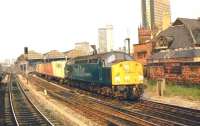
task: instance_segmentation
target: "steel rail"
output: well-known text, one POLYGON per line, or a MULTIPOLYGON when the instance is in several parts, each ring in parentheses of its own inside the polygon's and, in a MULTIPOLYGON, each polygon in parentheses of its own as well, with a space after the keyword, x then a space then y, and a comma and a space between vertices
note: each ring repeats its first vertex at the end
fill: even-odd
MULTIPOLYGON (((64 96, 60 96, 60 95, 53 92, 47 89, 46 88, 46 87, 39 85, 38 86, 39 88, 44 89, 49 93, 47 94, 49 94, 56 98, 64 100, 67 104, 71 104, 73 108, 74 107, 75 107, 76 104, 81 104, 79 103, 74 104, 68 101, 65 101, 67 100, 62 97, 64 96)), ((109 122, 109 123, 114 125, 115 123, 111 121, 108 119, 104 119, 106 118, 102 119, 103 120, 105 120, 109 122)), ((92 114, 97 116, 100 117, 100 115, 99 115, 94 112, 98 110, 93 110, 95 111, 89 112, 92 113, 92 114)), ((86 107, 89 111, 89 108, 84 106, 85 107, 80 107, 83 108, 84 108, 84 111, 86 107)))
POLYGON ((152 101, 153 100, 142 99, 142 102, 149 102, 150 103, 151 102, 153 104, 162 105, 168 108, 169 109, 173 108, 178 109, 183 113, 185 113, 183 114, 187 113, 191 115, 198 113, 200 116, 200 110, 189 108, 178 106, 164 103, 152 101))
MULTIPOLYGON (((200 122, 195 121, 188 118, 185 116, 191 116, 191 117, 195 115, 188 115, 188 113, 183 113, 179 111, 171 111, 170 111, 164 108, 162 104, 160 104, 162 106, 155 106, 159 104, 159 102, 158 104, 155 102, 154 101, 152 105, 151 103, 147 104, 149 102, 147 101, 146 101, 147 103, 145 104, 146 103, 142 103, 132 108, 135 108, 143 110, 142 109, 141 107, 142 107, 146 108, 144 107, 148 108, 144 110, 147 111, 153 111, 157 113, 158 115, 160 114, 165 115, 169 117, 173 118, 173 120, 179 119, 179 120, 187 122, 189 125, 189 123, 193 124, 197 124, 200 125, 200 122), (163 107, 164 109, 162 109, 163 107), (177 116, 178 115, 180 116, 177 116)), ((177 109, 176 106, 173 106, 173 109, 175 110, 177 109)), ((165 106, 167 105, 166 103, 165 106)), ((150 102, 152 102, 151 100, 150 102)))
MULTIPOLYGON (((91 101, 96 102, 102 105, 104 105, 108 107, 110 107, 114 109, 122 114, 134 119, 145 123, 148 124, 157 126, 158 125, 154 123, 146 120, 144 119, 138 118, 140 117, 136 117, 133 115, 129 113, 134 113, 139 115, 142 116, 143 116, 157 120, 164 121, 168 123, 174 124, 182 126, 186 126, 188 125, 183 125, 183 124, 167 120, 161 118, 155 117, 141 113, 137 112, 134 112, 122 109, 123 108, 118 108, 115 106, 114 108, 114 106, 102 101, 92 98, 90 98, 91 101)), ((41 79, 43 81, 44 81, 49 84, 53 86, 55 86, 63 90, 64 90, 68 91, 69 90, 65 88, 56 84, 50 82, 50 83, 45 80, 41 79)), ((46 88, 46 87, 39 85, 37 85, 41 88, 46 88)), ((61 95, 59 94, 54 94, 57 92, 53 92, 53 94, 57 95, 61 95)), ((51 92, 50 90, 47 91, 51 92)), ((73 94, 76 95, 77 97, 77 94, 73 94)), ((59 96, 62 97, 64 96, 59 96)))
POLYGON ((43 119, 45 119, 47 123, 51 126, 54 126, 54 124, 41 112, 40 111, 33 103, 28 97, 25 92, 23 88, 22 88, 20 83, 18 79, 17 81, 18 85, 19 85, 20 89, 26 98, 36 111, 41 115, 42 115, 43 119))
MULTIPOLYGON (((113 114, 109 114, 93 108, 86 105, 84 105, 78 102, 72 101, 74 100, 68 101, 67 101, 66 97, 59 94, 59 93, 51 91, 51 90, 46 89, 46 87, 39 85, 38 86, 43 89, 44 88, 50 93, 48 94, 52 94, 51 95, 63 100, 68 103, 74 105, 80 104, 83 108, 88 108, 86 109, 92 110, 92 112, 96 111, 97 112, 104 113, 104 115, 107 115, 114 116, 113 114)), ((146 125, 156 126, 160 126, 156 124, 145 120, 141 119, 137 117, 131 116, 133 115, 129 115, 126 113, 124 113, 120 111, 116 110, 114 110, 114 111, 124 115, 125 116, 129 117, 130 118, 134 118, 134 119, 143 123, 146 125)), ((126 120, 125 119, 118 117, 116 117, 122 120, 126 120)), ((138 123, 139 124, 138 122, 134 122, 134 123, 138 123)), ((109 122, 109 119, 105 119, 108 120, 109 122)), ((60 88, 62 88, 61 86, 60 88)), ((140 125, 142 125, 141 123, 140 125)))
MULTIPOLYGON (((103 104, 111 107, 116 109, 120 109, 120 110, 125 112, 126 113, 130 113, 131 115, 133 114, 137 114, 141 116, 146 116, 147 118, 151 118, 155 120, 158 120, 171 124, 183 126, 188 126, 188 124, 186 124, 178 122, 172 120, 168 120, 163 118, 158 118, 160 117, 153 116, 140 112, 132 111, 121 108, 114 105, 112 105, 106 102, 101 100, 97 100, 96 98, 92 98, 92 99, 101 104, 103 104)), ((64 88, 64 87, 51 82, 49 82, 42 78, 35 76, 37 77, 32 77, 36 79, 36 78, 42 81, 57 87, 68 91, 68 89, 64 88)), ((179 117, 175 117, 178 118, 179 118, 185 121, 190 121, 194 123, 196 123, 195 121, 181 118, 179 117)), ((166 114, 163 114, 168 116, 170 115, 165 113, 166 114)), ((162 114, 164 113, 158 112, 161 114, 162 114)), ((172 106, 169 105, 171 108, 172 106)), ((173 106, 173 107, 177 107, 175 106, 173 106)), ((178 108, 180 109, 179 106, 178 108)), ((167 105, 166 103, 165 105, 167 105)), ((184 109, 183 107, 182 109, 184 109)), ((187 112, 187 109, 186 110, 187 112)))
POLYGON ((13 115, 15 120, 16 125, 19 126, 19 123, 17 119, 13 105, 12 100, 12 92, 11 94, 12 82, 11 78, 12 74, 10 77, 9 88, 9 100, 12 112, 13 115))
MULTIPOLYGON (((182 126, 186 126, 188 125, 184 125, 184 124, 173 121, 168 120, 161 118, 149 115, 145 114, 140 112, 127 110, 123 108, 121 108, 117 106, 111 104, 101 100, 98 100, 94 102, 98 102, 100 104, 108 106, 112 108, 118 109, 119 110, 123 112, 131 115, 135 114, 149 118, 156 119, 154 120, 159 120, 164 122, 173 124, 182 126)), ((95 100, 94 98, 93 100, 95 100)))
MULTIPOLYGON (((171 123, 177 125, 184 126, 188 126, 177 122, 168 120, 161 118, 156 117, 149 115, 139 112, 131 111, 123 109, 108 103, 101 100, 97 100, 97 99, 92 98, 90 99, 94 102, 96 102, 103 105, 108 106, 112 108, 120 110, 122 112, 128 116, 132 116, 133 113, 136 114, 150 118, 157 120, 163 121, 164 122, 171 123)), ((151 124, 150 122, 140 118, 135 117, 137 120, 142 121, 146 123, 150 123, 151 125, 156 125, 152 123, 151 124)), ((62 89, 67 90, 67 89, 61 86, 56 84, 50 83, 50 84, 62 89)))
MULTIPOLYGON (((29 104, 35 112, 33 113, 38 113, 36 114, 40 115, 44 122, 44 124, 52 126, 54 126, 54 124, 49 121, 39 110, 31 101, 26 94, 25 91, 24 91, 19 83, 19 82, 16 81, 18 80, 15 80, 17 85, 18 85, 19 88, 17 90, 22 93, 20 94, 25 96, 24 100, 28 101, 27 102, 27 106, 29 104)), ((21 125, 20 124, 20 123, 17 116, 16 117, 16 112, 13 104, 12 93, 12 82, 13 84, 12 79, 13 79, 11 76, 9 90, 9 95, 11 96, 9 96, 12 112, 17 126, 21 125)))

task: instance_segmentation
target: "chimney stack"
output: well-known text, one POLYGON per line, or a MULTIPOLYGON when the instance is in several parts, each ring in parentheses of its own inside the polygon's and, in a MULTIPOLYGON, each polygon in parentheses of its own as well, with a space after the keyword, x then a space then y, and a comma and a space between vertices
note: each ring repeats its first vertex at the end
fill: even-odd
POLYGON ((28 47, 24 47, 24 54, 28 54, 28 47))
POLYGON ((96 45, 91 45, 91 46, 93 50, 93 55, 96 55, 97 53, 96 45))

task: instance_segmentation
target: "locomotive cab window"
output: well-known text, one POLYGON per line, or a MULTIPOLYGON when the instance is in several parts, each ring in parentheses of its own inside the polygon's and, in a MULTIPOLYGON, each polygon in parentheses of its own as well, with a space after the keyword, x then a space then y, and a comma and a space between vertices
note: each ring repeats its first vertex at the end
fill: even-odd
POLYGON ((116 54, 116 60, 120 60, 125 61, 133 60, 134 59, 130 56, 124 53, 118 53, 120 54, 116 54))
POLYGON ((105 59, 105 65, 109 67, 114 63, 120 62, 123 61, 128 61, 133 60, 133 57, 130 56, 124 53, 114 53, 110 55, 105 59))
POLYGON ((103 67, 105 67, 105 61, 103 60, 99 60, 99 64, 103 67))
POLYGON ((89 63, 98 63, 98 59, 91 59, 90 58, 89 63))
POLYGON ((88 60, 76 60, 75 63, 88 63, 88 60))

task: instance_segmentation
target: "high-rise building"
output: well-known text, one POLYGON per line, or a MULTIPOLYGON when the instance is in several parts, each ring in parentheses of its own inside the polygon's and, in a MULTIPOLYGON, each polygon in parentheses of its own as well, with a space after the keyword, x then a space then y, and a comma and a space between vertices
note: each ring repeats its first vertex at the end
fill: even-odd
POLYGON ((99 45, 99 52, 101 53, 108 52, 113 50, 113 32, 112 34, 113 30, 113 26, 112 25, 108 25, 104 28, 99 28, 98 31, 99 45))
POLYGON ((169 26, 171 22, 170 4, 170 1, 168 0, 140 0, 142 1, 141 6, 142 4, 142 19, 143 27, 153 29, 158 28, 156 29, 162 30, 169 26))

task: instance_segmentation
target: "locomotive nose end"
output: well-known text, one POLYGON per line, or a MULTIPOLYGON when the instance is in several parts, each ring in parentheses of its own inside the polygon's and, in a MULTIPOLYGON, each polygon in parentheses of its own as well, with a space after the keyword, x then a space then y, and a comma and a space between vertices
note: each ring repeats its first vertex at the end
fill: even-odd
POLYGON ((143 82, 144 77, 143 76, 143 68, 141 64, 134 61, 125 61, 115 64, 112 65, 112 85, 135 85, 142 84, 143 82))

